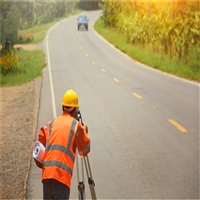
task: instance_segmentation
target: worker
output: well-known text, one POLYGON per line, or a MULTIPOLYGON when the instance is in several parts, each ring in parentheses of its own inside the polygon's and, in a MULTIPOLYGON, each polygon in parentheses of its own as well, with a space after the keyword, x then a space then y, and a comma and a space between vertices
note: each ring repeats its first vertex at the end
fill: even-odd
POLYGON ((76 147, 80 156, 86 156, 90 151, 90 139, 87 132, 88 128, 84 122, 83 125, 76 119, 77 115, 77 109, 79 108, 78 99, 76 92, 72 90, 68 90, 63 96, 62 105, 63 114, 59 116, 52 120, 42 127, 40 129, 38 136, 38 141, 44 145, 45 149, 44 159, 42 164, 35 159, 36 165, 42 169, 43 196, 43 199, 69 199, 70 193, 70 189, 71 181, 74 165, 76 153, 76 147))

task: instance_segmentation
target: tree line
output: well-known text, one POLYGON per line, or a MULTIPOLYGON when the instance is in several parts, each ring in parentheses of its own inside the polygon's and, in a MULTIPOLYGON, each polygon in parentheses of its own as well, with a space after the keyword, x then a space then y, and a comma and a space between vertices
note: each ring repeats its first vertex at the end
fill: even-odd
POLYGON ((82 0, 75 0, 71 1, 67 0, 42 0, 23 0, 19 1, 5 0, 0 0, 0 42, 1 46, 0 55, 0 76, 6 76, 7 74, 24 72, 23 67, 20 66, 20 61, 17 52, 14 48, 14 44, 18 43, 29 42, 34 39, 34 35, 31 33, 24 33, 18 34, 18 30, 26 30, 36 25, 40 25, 48 23, 61 18, 67 17, 71 13, 77 9, 86 10, 90 10, 97 9, 98 7, 99 0, 88 1, 82 0))
POLYGON ((133 45, 139 45, 145 47, 150 46, 155 51, 159 53, 164 53, 171 57, 177 57, 181 59, 189 54, 195 56, 195 60, 199 60, 200 32, 200 0, 171 0, 167 1, 157 0, 148 0, 144 1, 138 0, 102 0, 103 17, 102 18, 106 27, 107 26, 112 27, 124 35, 125 35, 127 42, 133 45))
POLYGON ((43 24, 48 23, 52 21, 57 18, 65 17, 68 14, 72 13, 76 8, 88 10, 97 9, 98 7, 99 0, 88 1, 82 0, 75 0, 71 1, 67 0, 52 0, 50 1, 46 0, 40 1, 42 0, 28 0, 16 1, 0 0, 0 28, 1 32, 0 39, 0 43, 2 44, 8 41, 11 46, 17 42, 18 38, 18 30, 26 29, 38 24, 43 24))

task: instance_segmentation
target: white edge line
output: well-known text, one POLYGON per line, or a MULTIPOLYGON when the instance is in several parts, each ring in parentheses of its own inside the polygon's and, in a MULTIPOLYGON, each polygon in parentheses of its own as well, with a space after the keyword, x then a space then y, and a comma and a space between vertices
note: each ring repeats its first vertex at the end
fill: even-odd
POLYGON ((51 67, 49 52, 49 48, 48 39, 49 35, 54 28, 56 27, 62 22, 68 19, 69 18, 65 19, 55 24, 47 33, 46 40, 45 38, 46 42, 47 54, 47 58, 48 64, 47 62, 49 73, 50 85, 51 93, 52 101, 53 117, 55 118, 57 116, 55 102, 55 96, 54 91, 52 78, 51 67))
POLYGON ((51 91, 52 103, 53 115, 54 119, 57 115, 55 105, 55 98, 53 85, 52 78, 51 67, 49 55, 49 51, 48 38, 49 34, 47 35, 47 39, 46 43, 47 41, 46 47, 47 45, 47 53, 48 65, 49 73, 50 87, 51 91))
POLYGON ((119 52, 126 57, 130 59, 130 60, 135 62, 141 66, 146 68, 150 70, 152 70, 156 72, 161 73, 172 78, 180 80, 188 83, 191 84, 195 85, 200 87, 200 83, 196 82, 197 81, 188 80, 184 78, 179 77, 172 74, 169 74, 169 73, 158 70, 152 67, 146 66, 148 65, 143 64, 138 61, 133 59, 134 58, 129 57, 129 56, 118 49, 111 43, 109 42, 94 29, 94 26, 93 28, 92 26, 93 30, 97 36, 110 46, 114 48, 115 50, 119 52))

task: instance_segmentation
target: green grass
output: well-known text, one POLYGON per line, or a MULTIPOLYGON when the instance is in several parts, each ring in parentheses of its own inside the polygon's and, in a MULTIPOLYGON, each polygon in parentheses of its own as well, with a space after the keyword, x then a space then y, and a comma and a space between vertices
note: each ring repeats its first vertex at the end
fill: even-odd
POLYGON ((187 58, 184 58, 184 60, 180 60, 177 58, 170 59, 168 55, 153 52, 151 48, 147 46, 143 47, 136 45, 129 44, 126 42, 126 38, 114 29, 109 27, 105 27, 102 19, 100 19, 96 22, 94 27, 96 31, 117 48, 128 55, 135 60, 136 60, 151 67, 155 68, 164 72, 170 73, 178 76, 181 77, 197 81, 200 81, 200 62, 199 58, 195 57, 196 54, 194 54, 190 53, 187 58))
POLYGON ((66 18, 79 13, 83 12, 83 10, 78 10, 78 9, 76 10, 72 13, 65 16, 66 17, 59 18, 50 23, 45 24, 37 25, 25 30, 20 30, 18 31, 19 35, 21 33, 32 33, 34 36, 34 40, 28 43, 25 44, 36 44, 42 42, 44 40, 47 30, 50 28, 56 23, 66 18))
POLYGON ((37 25, 28 29, 24 30, 19 30, 18 32, 19 34, 24 33, 31 33, 35 36, 34 37, 33 41, 24 44, 35 44, 40 42, 43 41, 43 40, 45 37, 46 32, 50 27, 54 25, 55 22, 51 22, 53 23, 44 24, 41 26, 42 25, 37 25))
MULTIPOLYGON (((151 51, 150 47, 143 48, 139 46, 135 46, 126 43, 125 37, 120 34, 116 31, 110 28, 105 28, 102 20, 98 20, 94 26, 97 32, 98 32, 115 46, 122 51, 134 59, 149 66, 153 67, 162 71, 174 74, 178 76, 193 80, 200 81, 199 74, 199 61, 192 52, 185 62, 181 61, 177 59, 170 60, 166 55, 161 54, 157 54, 151 51)), ((45 56, 42 50, 35 50, 31 51, 18 52, 19 60, 20 63, 17 70, 15 70, 15 73, 11 71, 6 76, 0 75, 0 86, 9 86, 20 85, 31 81, 35 78, 42 75, 42 68, 46 66, 45 60, 45 56)), ((26 30, 21 30, 18 32, 32 32, 34 35, 34 39, 31 43, 38 43, 43 41, 45 37, 47 30, 51 27, 57 22, 65 18, 60 18, 53 22, 48 24, 38 25, 26 30)), ((76 10, 72 15, 82 12, 81 10, 76 10)))
POLYGON ((42 75, 42 70, 45 66, 46 65, 45 60, 45 56, 43 51, 39 50, 34 50, 32 51, 28 51, 18 52, 17 54, 19 58, 19 65, 14 67, 17 67, 17 69, 13 70, 6 75, 4 77, 1 73, 0 82, 0 86, 14 86, 19 85, 32 81, 33 79, 42 75))
MULTIPOLYGON (((46 66, 45 55, 43 51, 41 50, 34 50, 32 51, 26 51, 16 52, 16 54, 19 58, 19 65, 15 66, 13 66, 14 68, 5 75, 0 74, 0 87, 7 86, 12 86, 19 85, 32 81, 33 79, 42 75, 42 69, 46 66)), ((39 43, 43 41, 48 30, 50 28, 56 23, 70 16, 83 12, 83 10, 75 10, 74 12, 62 18, 57 19, 50 23, 46 24, 37 25, 28 29, 24 30, 20 30, 19 33, 33 33, 34 35, 34 40, 31 42, 25 44, 31 44, 35 44, 39 43)))

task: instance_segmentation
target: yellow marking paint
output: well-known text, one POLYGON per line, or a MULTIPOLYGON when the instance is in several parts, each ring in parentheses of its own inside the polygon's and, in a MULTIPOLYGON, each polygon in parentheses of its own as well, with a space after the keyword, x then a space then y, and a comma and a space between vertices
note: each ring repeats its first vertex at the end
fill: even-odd
POLYGON ((101 70, 102 72, 106 72, 106 70, 102 68, 101 70))
POLYGON ((167 120, 182 132, 188 132, 184 127, 179 124, 179 123, 172 119, 167 120))
POLYGON ((83 50, 83 47, 82 46, 79 48, 83 50))
POLYGON ((85 55, 88 57, 89 55, 86 53, 85 55))
POLYGON ((95 65, 97 64, 93 61, 91 62, 95 65))
POLYGON ((113 79, 115 82, 119 82, 119 81, 117 78, 113 78, 113 79))
POLYGON ((139 99, 142 99, 142 96, 138 95, 137 93, 133 93, 133 95, 139 99))

